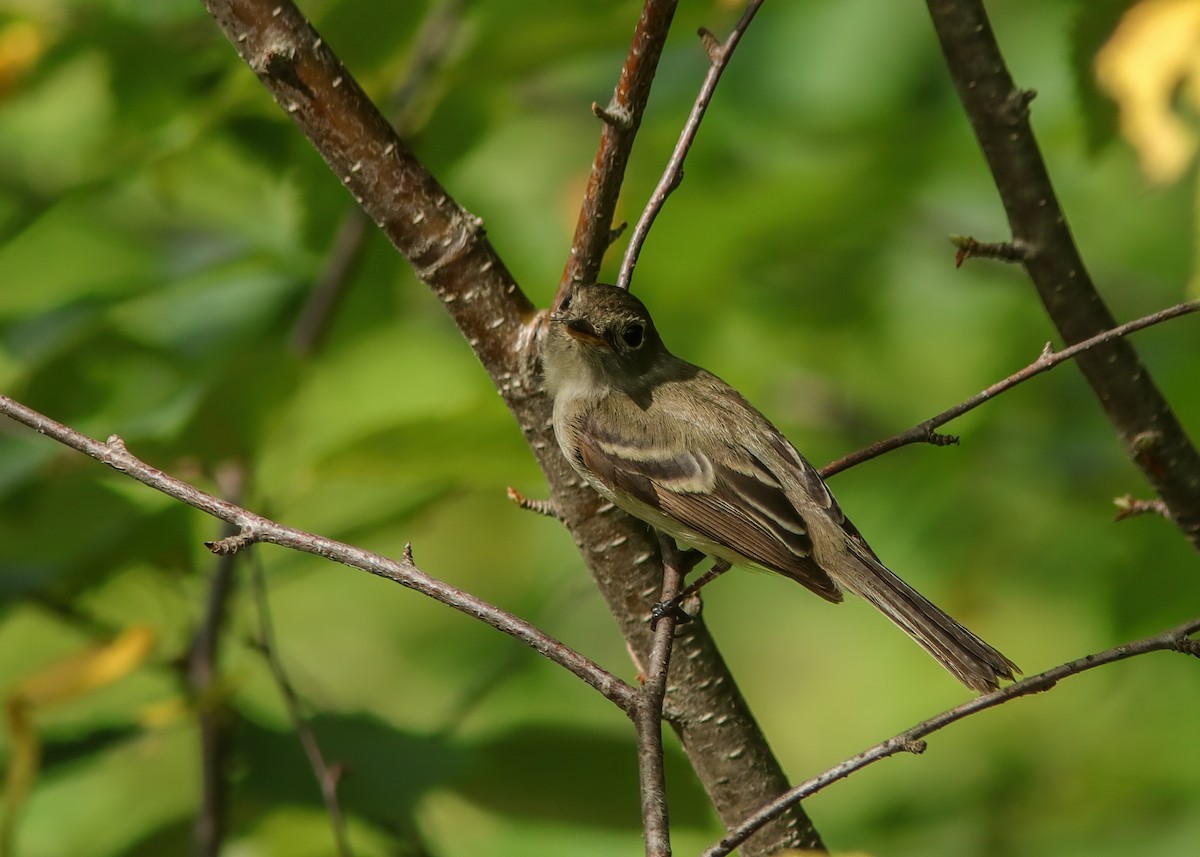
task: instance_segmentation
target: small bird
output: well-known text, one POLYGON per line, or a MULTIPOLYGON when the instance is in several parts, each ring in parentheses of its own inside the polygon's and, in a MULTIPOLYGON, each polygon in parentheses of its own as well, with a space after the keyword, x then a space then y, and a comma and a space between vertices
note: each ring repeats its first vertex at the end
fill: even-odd
POLYGON ((1019 670, 1011 661, 941 610, 885 567, 841 509, 817 471, 768 420, 733 388, 708 372, 673 355, 663 343, 644 304, 629 292, 607 284, 575 286, 550 314, 541 349, 545 389, 553 400, 553 423, 559 446, 572 467, 600 494, 631 515, 721 563, 762 568, 790 577, 828 601, 841 602, 845 589, 869 601, 925 649, 966 686, 981 693, 996 689, 1000 678, 1012 679, 1019 670))

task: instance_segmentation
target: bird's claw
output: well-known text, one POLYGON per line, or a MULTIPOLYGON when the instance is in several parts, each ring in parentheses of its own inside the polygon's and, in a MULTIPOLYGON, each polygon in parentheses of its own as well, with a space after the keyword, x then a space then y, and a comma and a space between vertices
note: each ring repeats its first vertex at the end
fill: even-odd
POLYGON ((691 621, 694 617, 685 611, 677 599, 672 599, 656 603, 651 607, 650 616, 650 626, 652 631, 656 630, 657 625, 663 618, 671 617, 678 626, 691 621))

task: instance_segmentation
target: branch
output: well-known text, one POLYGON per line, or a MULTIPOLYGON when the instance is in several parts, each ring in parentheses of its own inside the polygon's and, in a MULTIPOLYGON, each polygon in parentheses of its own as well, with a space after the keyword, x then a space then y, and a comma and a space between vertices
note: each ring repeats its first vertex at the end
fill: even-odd
POLYGON ((334 233, 334 238, 325 258, 324 266, 309 291, 304 304, 297 316, 291 335, 291 347, 296 354, 303 356, 311 355, 322 342, 350 281, 358 267, 366 242, 369 224, 360 207, 352 207, 344 213, 334 233))
POLYGON ((521 509, 561 521, 562 517, 557 509, 553 499, 530 499, 516 489, 510 486, 506 489, 508 498, 521 509))
MULTIPOLYGON (((187 660, 190 691, 197 705, 201 769, 200 805, 195 819, 193 836, 196 857, 216 857, 220 850, 224 834, 228 785, 228 738, 225 713, 215 691, 218 685, 217 650, 234 581, 235 559, 231 554, 218 557, 209 586, 205 614, 192 639, 187 660)), ((244 469, 235 464, 218 474, 218 481, 227 483, 222 492, 236 501, 242 495, 245 479, 244 469)), ((222 529, 226 537, 235 533, 237 528, 227 522, 222 529)))
POLYGON ((1200 630, 1200 617, 1196 617, 1168 631, 1071 661, 969 701, 926 720, 907 730, 850 758, 819 775, 801 783, 730 831, 718 844, 704 852, 703 857, 721 857, 728 854, 760 826, 784 810, 791 802, 803 800, 832 784, 869 765, 900 752, 923 753, 926 747, 924 737, 968 716, 1018 698, 1050 690, 1060 680, 1106 665, 1151 652, 1169 650, 1200 657, 1200 642, 1189 638, 1200 630))
MULTIPOLYGON (((655 633, 653 644, 645 670, 645 680, 640 692, 633 719, 637 730, 640 785, 645 852, 648 857, 667 857, 671 854, 662 735, 663 710, 676 622, 673 614, 660 621, 655 633)), ((679 551, 670 537, 660 534, 659 539, 663 570, 663 582, 660 598, 665 601, 677 595, 688 569, 682 565, 679 551)))
POLYGON ((283 698, 288 715, 316 778, 329 816, 338 857, 351 857, 352 851, 338 794, 343 769, 341 765, 331 765, 326 761, 316 737, 303 712, 300 699, 282 663, 276 643, 269 607, 265 577, 260 566, 256 566, 253 577, 254 594, 259 620, 258 647, 268 664, 275 683, 283 698))
POLYGON ((653 223, 665 204, 667 198, 683 180, 683 163, 694 140, 717 85, 737 46, 764 0, 750 0, 739 21, 723 45, 709 31, 702 28, 699 33, 709 55, 710 66, 666 169, 636 225, 625 253, 617 281, 619 287, 628 290, 641 249, 653 223))
POLYGON ((1128 494, 1114 499, 1114 505, 1118 508, 1114 516, 1114 521, 1120 521, 1134 516, 1151 514, 1169 518, 1169 512, 1162 500, 1139 500, 1128 494))
POLYGON ((821 470, 822 476, 827 478, 851 467, 903 446, 915 443, 931 443, 938 446, 958 442, 956 437, 936 434, 935 429, 981 405, 1000 394, 1093 348, 1104 345, 1141 329, 1187 314, 1200 311, 1200 300, 1194 300, 1171 307, 1111 329, 1057 352, 1053 351, 1049 343, 1038 358, 1026 367, 959 404, 905 431, 837 460, 821 470))
POLYGON ((971 236, 951 235, 949 240, 956 247, 955 262, 955 268, 961 267, 964 261, 970 258, 989 258, 1009 262, 1022 262, 1026 257, 1025 248, 1010 242, 981 242, 971 236))
POLYGON ((125 448, 124 442, 114 434, 106 444, 79 433, 7 397, 0 394, 0 413, 87 455, 164 494, 237 527, 240 533, 231 538, 208 544, 215 553, 232 553, 253 542, 265 542, 320 556, 391 580, 480 620, 522 642, 579 677, 628 713, 635 704, 636 690, 564 644, 499 608, 434 578, 417 569, 408 550, 401 563, 334 540, 287 527, 201 491, 142 462, 125 448))
POLYGON ((611 100, 605 109, 593 104, 593 111, 605 123, 581 207, 569 255, 554 303, 574 285, 596 281, 604 254, 619 231, 612 228, 614 214, 629 157, 646 105, 657 68, 677 4, 677 0, 646 0, 611 100))
MULTIPOLYGON (((1078 343, 1115 326, 1114 318, 1093 285, 1060 207, 1027 117, 1032 92, 1016 89, 994 36, 982 0, 926 0, 929 12, 962 104, 986 158, 1009 220, 1013 245, 1022 249, 1022 262, 1064 343, 1078 343)), ((1116 339, 1080 357, 1078 363, 1129 454, 1170 510, 1170 517, 1198 551, 1200 543, 1200 456, 1130 343, 1116 339)))

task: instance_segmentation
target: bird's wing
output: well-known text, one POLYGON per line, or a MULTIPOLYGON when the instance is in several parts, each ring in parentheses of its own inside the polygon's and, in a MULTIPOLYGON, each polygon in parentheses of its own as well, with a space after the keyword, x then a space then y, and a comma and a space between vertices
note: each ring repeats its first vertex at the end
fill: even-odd
MULTIPOLYGON (((613 432, 601 408, 584 415, 578 436, 580 463, 601 483, 681 525, 682 533, 693 533, 754 564, 791 577, 829 601, 841 601, 840 587, 812 560, 812 544, 806 522, 785 491, 783 484, 760 457, 741 443, 728 448, 718 461, 703 451, 702 445, 683 432, 649 438, 642 433, 635 444, 613 432)), ((814 471, 824 497, 829 496, 814 471)), ((780 441, 802 462, 782 437, 780 441)))

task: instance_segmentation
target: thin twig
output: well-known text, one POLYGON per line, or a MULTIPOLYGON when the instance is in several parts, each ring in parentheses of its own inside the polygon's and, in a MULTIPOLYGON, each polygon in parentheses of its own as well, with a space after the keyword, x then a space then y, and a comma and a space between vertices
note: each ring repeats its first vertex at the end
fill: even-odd
MULTIPOLYGON (((236 558, 230 554, 218 557, 209 586, 205 614, 192 639, 187 660, 190 692, 197 705, 201 771, 200 804, 193 827, 193 840, 197 857, 215 857, 220 852, 224 833, 229 778, 226 767, 228 756, 227 718, 215 689, 218 683, 217 652, 229 600, 233 587, 236 558)), ((239 501, 245 485, 244 467, 234 465, 223 469, 217 476, 224 495, 234 502, 239 501)), ((222 528, 226 538, 236 532, 236 525, 226 522, 222 528)))
POLYGON ((302 356, 309 355, 319 346, 334 316, 349 283, 360 262, 368 233, 369 222, 361 207, 353 206, 345 212, 337 228, 323 267, 311 289, 292 329, 290 344, 295 353, 302 356))
MULTIPOLYGON (((647 857, 668 857, 671 853, 662 735, 663 710, 676 622, 672 614, 659 622, 644 670, 645 680, 640 692, 633 719, 637 732, 640 788, 645 849, 647 857)), ((660 533, 659 539, 663 573, 661 600, 673 598, 680 589, 685 573, 677 547, 671 538, 660 533)))
POLYGON ((256 563, 253 574, 254 594, 259 620, 258 647, 265 658, 288 711, 288 715, 316 777, 330 821, 337 851, 338 857, 353 857, 338 793, 342 770, 341 765, 330 765, 326 760, 314 733, 305 715, 301 701, 282 663, 276 642, 269 606, 265 576, 260 565, 256 563))
POLYGON ((703 41, 710 59, 709 69, 666 168, 635 227, 623 259, 617 282, 620 288, 629 289, 633 271, 650 228, 670 195, 683 180, 683 165, 719 81, 736 47, 764 0, 750 0, 736 26, 723 44, 719 44, 709 31, 702 29, 699 34, 703 41))
POLYGON ((418 99, 428 91, 428 83, 442 68, 450 56, 463 27, 464 0, 441 0, 429 9, 412 42, 415 46, 414 55, 405 72, 402 80, 388 101, 388 111, 401 135, 410 135, 417 127, 417 112, 428 112, 429 105, 424 105, 421 111, 417 111, 418 99))
POLYGON ((981 242, 971 236, 951 235, 950 240, 957 250, 955 257, 955 267, 960 267, 969 258, 989 258, 1009 262, 1023 262, 1027 255, 1028 249, 1012 242, 981 242))
POLYGON ((1200 648, 1190 636, 1200 630, 1200 617, 1196 617, 1168 631, 1071 661, 969 701, 926 720, 909 729, 842 762, 819 775, 799 784, 731 830, 718 844, 704 852, 703 857, 721 857, 728 854, 756 830, 794 802, 805 799, 828 786, 873 763, 901 752, 920 754, 925 748, 924 737, 966 717, 1017 698, 1049 690, 1060 680, 1108 664, 1151 652, 1169 650, 1200 657, 1200 648))
MULTIPOLYGON (((228 502, 219 499, 150 466, 131 454, 117 435, 111 436, 106 444, 89 437, 27 407, 6 396, 0 395, 0 413, 87 455, 152 488, 239 528, 238 543, 265 542, 324 557, 396 582, 476 618, 522 642, 579 677, 625 711, 631 713, 638 691, 574 650, 513 615, 422 572, 407 556, 400 562, 328 538, 287 527, 228 502)), ((213 543, 219 552, 230 540, 213 543)))
POLYGON ((1047 344, 1041 355, 1025 368, 949 409, 903 432, 875 443, 861 450, 833 462, 822 469, 822 476, 827 478, 851 467, 903 446, 915 443, 930 443, 944 445, 958 439, 936 433, 935 429, 977 407, 1021 383, 1079 355, 1087 350, 1159 323, 1200 310, 1200 300, 1185 302, 1118 326, 1056 352, 1047 344))
POLYGON ((1134 498, 1130 493, 1114 499, 1114 505, 1118 508, 1114 516, 1114 521, 1121 521, 1131 517, 1143 515, 1155 515, 1169 519, 1169 511, 1165 503, 1161 500, 1149 500, 1134 498))
POLYGON ((507 491, 508 498, 520 508, 524 510, 531 511, 544 516, 553 518, 561 521, 562 517, 553 498, 541 499, 532 499, 527 497, 515 488, 508 486, 507 491))
POLYGON ((599 273, 604 254, 613 240, 613 221, 617 201, 631 150, 648 100, 651 87, 677 4, 677 0, 646 0, 610 103, 605 109, 593 104, 593 111, 605 122, 579 215, 569 255, 554 303, 569 289, 580 283, 594 282, 599 273))

